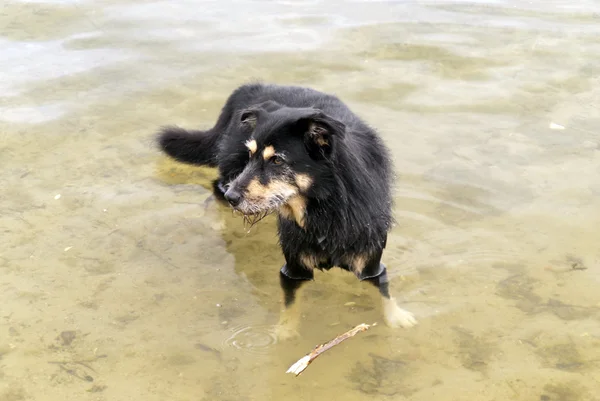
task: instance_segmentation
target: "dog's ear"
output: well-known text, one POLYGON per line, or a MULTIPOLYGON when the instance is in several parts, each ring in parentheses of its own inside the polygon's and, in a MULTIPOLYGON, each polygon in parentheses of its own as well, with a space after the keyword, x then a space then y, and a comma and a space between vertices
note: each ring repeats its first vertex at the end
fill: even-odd
POLYGON ((302 119, 302 127, 304 131, 304 139, 309 152, 320 155, 323 157, 329 157, 334 150, 336 142, 342 139, 345 133, 346 126, 341 122, 320 111, 302 119))

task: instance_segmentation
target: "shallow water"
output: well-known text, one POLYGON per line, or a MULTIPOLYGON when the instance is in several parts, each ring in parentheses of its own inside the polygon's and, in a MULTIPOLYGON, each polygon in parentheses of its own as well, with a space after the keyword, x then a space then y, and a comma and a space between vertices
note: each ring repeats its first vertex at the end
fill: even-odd
POLYGON ((0 6, 0 185, 0 400, 413 400, 526 400, 571 401, 600 400, 600 316, 598 228, 600 221, 600 78, 600 6, 597 2, 439 1, 242 1, 234 2, 84 1, 7 1, 0 6), (381 321, 379 299, 373 289, 340 272, 319 273, 302 295, 301 339, 279 344, 272 333, 281 306, 277 272, 282 264, 273 218, 246 234, 240 219, 208 200, 212 170, 186 167, 162 157, 151 141, 160 124, 210 127, 228 94, 238 85, 251 79, 310 86, 337 94, 379 131, 394 152, 396 173, 396 225, 383 258, 390 269, 394 296, 420 320, 415 328, 393 331, 380 324, 320 357, 297 379, 284 371, 310 349, 357 324, 381 321))

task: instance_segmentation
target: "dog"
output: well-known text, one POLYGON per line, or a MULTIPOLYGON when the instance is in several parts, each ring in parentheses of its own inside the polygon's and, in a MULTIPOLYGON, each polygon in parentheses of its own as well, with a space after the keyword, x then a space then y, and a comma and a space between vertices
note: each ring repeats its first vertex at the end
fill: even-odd
POLYGON ((213 128, 206 130, 188 130, 175 126, 162 126, 157 135, 160 150, 181 163, 218 168, 218 178, 211 183, 215 197, 238 212, 252 225, 271 213, 277 213, 279 244, 286 262, 279 272, 283 299, 283 309, 280 321, 280 337, 296 336, 298 323, 289 312, 296 303, 297 291, 305 281, 314 280, 314 269, 325 270, 337 267, 353 273, 359 280, 370 282, 378 288, 383 303, 384 321, 391 327, 411 327, 417 323, 412 313, 400 308, 390 294, 387 270, 381 259, 393 221, 391 188, 393 172, 390 152, 376 132, 348 108, 338 97, 309 88, 261 83, 249 83, 240 86, 229 95, 213 128))

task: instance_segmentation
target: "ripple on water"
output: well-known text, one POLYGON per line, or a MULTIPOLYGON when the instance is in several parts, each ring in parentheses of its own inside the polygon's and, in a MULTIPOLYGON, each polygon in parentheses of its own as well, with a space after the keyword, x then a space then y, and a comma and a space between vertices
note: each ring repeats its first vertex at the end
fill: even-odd
MULTIPOLYGON (((398 228, 394 231, 396 241, 402 240, 405 244, 390 256, 407 269, 403 274, 408 274, 410 268, 430 266, 455 267, 488 267, 498 263, 519 264, 525 259, 523 252, 527 247, 515 240, 515 228, 505 220, 498 218, 505 210, 497 206, 498 191, 487 186, 459 183, 454 179, 428 179, 420 176, 404 175, 400 185, 395 190, 395 216, 398 222, 398 228)), ((504 276, 502 271, 497 270, 492 274, 486 269, 477 269, 475 274, 492 275, 497 279, 504 276)))
POLYGON ((225 340, 225 344, 250 353, 264 353, 268 352, 269 348, 277 343, 277 338, 275 332, 275 327, 271 325, 252 325, 250 326, 239 326, 232 329, 233 334, 225 340))

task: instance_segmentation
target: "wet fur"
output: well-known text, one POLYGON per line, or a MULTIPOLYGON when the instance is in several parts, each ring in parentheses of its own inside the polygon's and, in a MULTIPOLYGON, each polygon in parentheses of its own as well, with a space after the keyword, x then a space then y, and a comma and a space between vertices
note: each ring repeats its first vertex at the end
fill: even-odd
MULTIPOLYGON (((256 83, 240 86, 228 98, 214 127, 205 131, 190 131, 177 127, 163 127, 158 136, 160 147, 166 154, 181 162, 218 168, 219 178, 213 182, 214 194, 222 201, 230 183, 237 183, 252 157, 246 142, 252 137, 252 130, 243 124, 245 110, 259 108, 267 123, 277 128, 289 122, 288 127, 269 130, 263 127, 259 141, 275 143, 275 150, 286 149, 294 161, 289 167, 295 176, 302 175, 310 177, 310 186, 297 188, 305 209, 302 223, 290 216, 288 204, 280 207, 278 222, 279 241, 287 263, 282 269, 282 282, 287 306, 292 304, 299 281, 313 279, 313 268, 322 269, 337 267, 353 272, 359 279, 372 281, 379 289, 385 299, 390 299, 385 268, 380 261, 392 223, 392 199, 391 194, 392 164, 389 152, 377 133, 335 96, 307 88, 256 83)), ((257 122, 249 119, 251 125, 257 122)))

